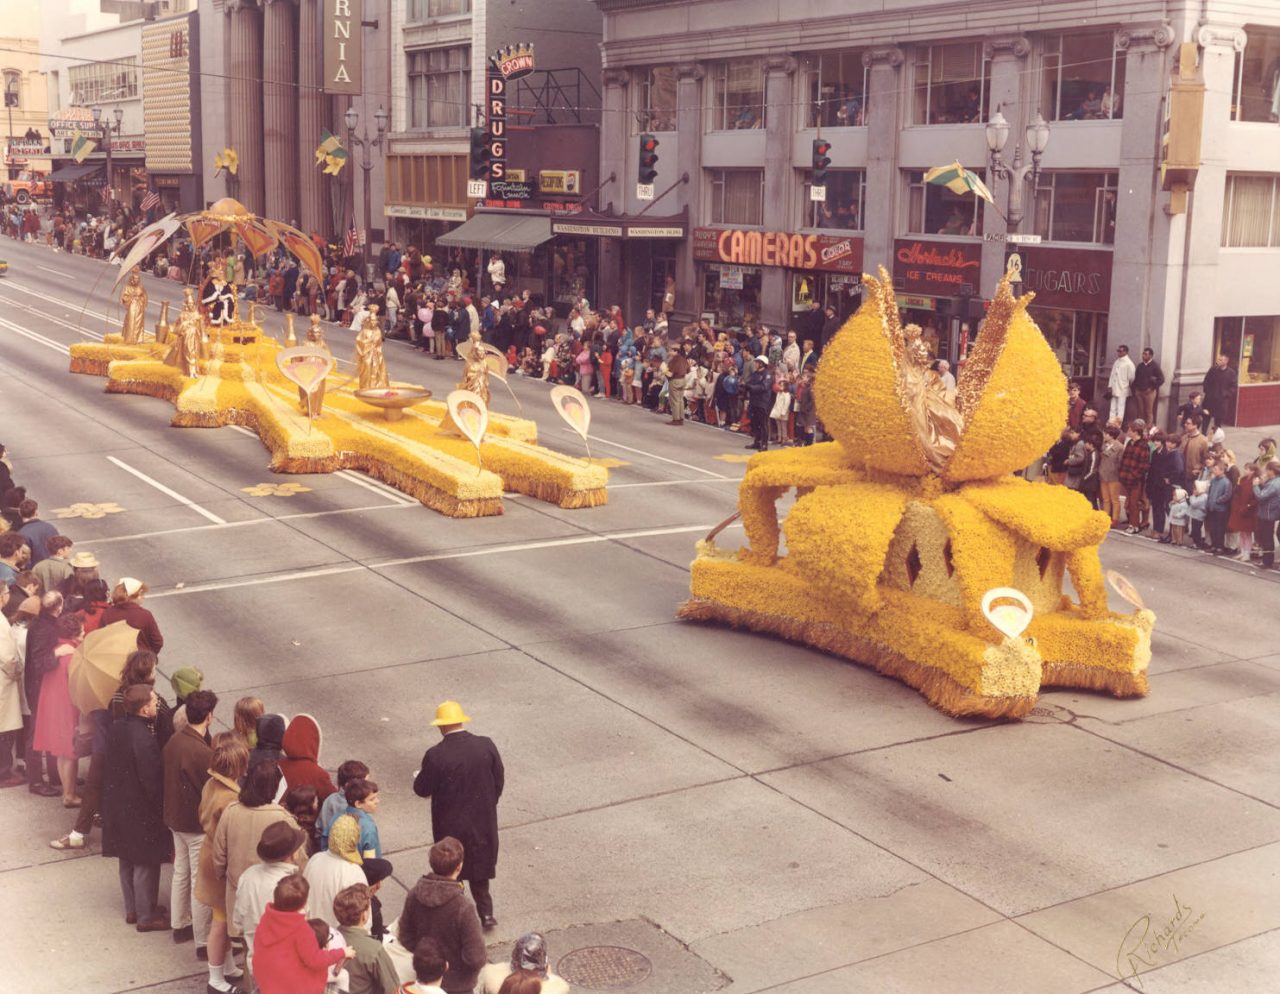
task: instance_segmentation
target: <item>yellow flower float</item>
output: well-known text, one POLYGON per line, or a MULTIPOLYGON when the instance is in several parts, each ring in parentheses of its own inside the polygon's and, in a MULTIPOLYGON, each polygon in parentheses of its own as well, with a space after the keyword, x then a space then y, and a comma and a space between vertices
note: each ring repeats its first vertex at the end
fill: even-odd
MULTIPOLYGON (((181 427, 244 426, 254 431, 271 453, 271 470, 282 473, 320 473, 354 468, 371 474, 444 515, 470 518, 503 513, 503 492, 518 492, 567 508, 593 507, 607 503, 607 468, 538 446, 536 425, 527 419, 491 414, 479 451, 470 440, 441 428, 448 411, 444 401, 425 401, 405 410, 403 417, 393 420, 355 395, 351 378, 329 377, 321 416, 313 420, 299 399, 299 388, 276 368, 281 345, 249 322, 236 322, 221 331, 211 330, 205 353, 194 360, 196 377, 164 360, 171 347, 152 342, 130 345, 110 333, 104 341, 71 345, 71 371, 108 377, 107 392, 141 394, 170 401, 176 406, 172 424, 181 427)), ((387 393, 416 388, 411 384, 389 383, 387 393)))
POLYGON ((1003 279, 960 377, 954 404, 930 369, 917 327, 901 327, 891 282, 882 268, 879 279, 863 276, 865 302, 825 349, 814 386, 818 415, 836 442, 752 456, 739 492, 739 511, 749 545, 733 554, 714 546, 714 534, 700 544, 692 567, 691 596, 677 612, 684 619, 726 623, 782 636, 871 666, 916 688, 937 708, 953 715, 1020 717, 1032 709, 1042 686, 1064 686, 1106 690, 1119 697, 1145 695, 1154 614, 1144 608, 1129 616, 1110 612, 1097 549, 1109 530, 1109 518, 1072 490, 1010 475, 1040 457, 1059 435, 1067 404, 1066 384, 1057 361, 1026 310, 1031 294, 1016 299, 1003 279), (1005 623, 1023 609, 1008 603, 991 613, 992 594, 1026 605, 1031 622, 1005 623), (794 488, 797 499, 780 526, 776 502, 794 488), (1068 575, 1077 599, 1062 592, 1068 575))

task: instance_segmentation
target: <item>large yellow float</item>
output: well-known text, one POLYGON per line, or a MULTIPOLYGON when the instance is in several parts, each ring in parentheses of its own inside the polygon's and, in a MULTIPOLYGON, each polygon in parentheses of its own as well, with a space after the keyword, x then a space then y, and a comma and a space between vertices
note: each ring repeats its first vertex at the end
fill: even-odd
POLYGON ((755 455, 739 490, 739 509, 749 546, 733 553, 716 547, 712 536, 700 544, 692 567, 691 596, 678 611, 681 618, 725 623, 780 635, 869 665, 918 689, 935 707, 954 715, 1019 717, 1031 710, 1041 687, 1054 685, 1106 690, 1119 697, 1146 694, 1153 614, 1144 608, 1129 616, 1110 611, 1097 549, 1109 530, 1109 519, 1074 491, 1010 475, 1042 455, 1058 436, 1065 419, 1066 385, 1058 363, 1026 310, 1030 295, 1015 300, 1003 280, 960 378, 953 405, 927 370, 917 328, 901 328, 891 282, 882 269, 880 279, 864 276, 865 302, 824 351, 814 387, 818 413, 834 442, 755 455), (1016 588, 1035 613, 1024 633, 1000 636, 984 598, 995 588, 1016 588), (798 497, 780 527, 775 503, 793 488, 798 497), (1068 574, 1077 599, 1062 592, 1068 574))

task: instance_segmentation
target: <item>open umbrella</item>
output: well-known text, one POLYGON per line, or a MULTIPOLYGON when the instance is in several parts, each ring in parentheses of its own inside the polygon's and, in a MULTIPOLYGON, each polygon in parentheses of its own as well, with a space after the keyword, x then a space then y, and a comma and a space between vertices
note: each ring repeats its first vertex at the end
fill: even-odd
POLYGON ((924 181, 929 184, 943 186, 955 193, 962 195, 970 193, 994 205, 994 199, 990 190, 977 175, 967 170, 956 161, 951 164, 932 168, 925 173, 924 181))
POLYGON ((138 632, 123 620, 89 633, 73 654, 68 670, 68 687, 71 700, 82 713, 107 707, 112 697, 119 688, 127 657, 138 648, 138 632))

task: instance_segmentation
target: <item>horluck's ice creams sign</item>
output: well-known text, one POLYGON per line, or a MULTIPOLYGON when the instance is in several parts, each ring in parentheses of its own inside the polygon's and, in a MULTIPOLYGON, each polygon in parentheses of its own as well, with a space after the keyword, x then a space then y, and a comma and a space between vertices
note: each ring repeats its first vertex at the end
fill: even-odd
POLYGON ((330 94, 357 95, 362 92, 362 0, 321 0, 323 5, 324 57, 324 92, 330 94))

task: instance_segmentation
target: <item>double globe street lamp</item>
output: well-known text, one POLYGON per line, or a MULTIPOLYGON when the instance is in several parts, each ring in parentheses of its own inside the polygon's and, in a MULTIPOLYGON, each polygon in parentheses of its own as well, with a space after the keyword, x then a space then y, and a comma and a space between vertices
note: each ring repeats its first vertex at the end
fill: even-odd
POLYGON ((124 113, 123 109, 119 107, 114 108, 112 113, 115 121, 114 127, 108 122, 102 122, 103 111, 101 106, 95 104, 91 110, 95 128, 102 137, 106 161, 106 185, 113 202, 115 198, 115 191, 113 181, 112 158, 112 131, 118 132, 121 126, 124 113))
MULTIPOLYGON (((364 233, 362 258, 365 280, 371 280, 369 255, 371 232, 371 193, 370 174, 373 168, 372 149, 377 148, 381 150, 389 122, 389 114, 380 104, 374 115, 377 133, 373 139, 368 138, 367 129, 359 137, 355 133, 359 120, 359 115, 354 106, 347 108, 344 118, 348 134, 348 140, 352 146, 359 147, 362 153, 360 164, 364 174, 363 195, 364 221, 364 233)), ((354 185, 352 191, 352 205, 354 214, 354 185)))
POLYGON ((1012 128, 1010 124, 998 108, 987 123, 985 131, 990 157, 991 171, 995 177, 1009 181, 1008 204, 1006 219, 1009 232, 1016 232, 1025 214, 1023 183, 1029 177, 1034 188, 1040 174, 1040 163, 1050 138, 1050 127, 1039 112, 1025 130, 1026 146, 1031 158, 1030 163, 1023 165, 1023 142, 1016 142, 1011 164, 1006 164, 1002 156, 1012 128))

